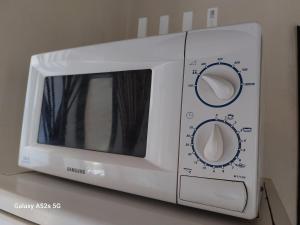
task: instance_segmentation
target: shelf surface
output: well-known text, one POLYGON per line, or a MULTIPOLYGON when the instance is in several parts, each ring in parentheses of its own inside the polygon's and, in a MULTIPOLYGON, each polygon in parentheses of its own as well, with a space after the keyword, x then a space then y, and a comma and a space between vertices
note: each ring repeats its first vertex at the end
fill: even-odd
POLYGON ((272 196, 266 197, 266 191, 263 192, 260 210, 258 218, 250 221, 205 211, 177 205, 111 190, 80 183, 34 172, 28 172, 12 175, 0 175, 0 209, 32 222, 39 224, 52 225, 61 225, 67 224, 78 225, 148 225, 241 225, 245 224, 250 225, 272 225, 272 219, 274 219, 270 210, 268 199, 272 199, 277 204, 281 204, 276 192, 270 180, 265 180, 265 186, 271 189, 270 193, 272 196), (32 209, 16 208, 16 205, 21 206, 22 203, 28 205, 34 205, 43 203, 50 204, 52 208, 54 203, 60 203, 62 208, 58 209, 51 208, 49 209, 35 207, 32 209))

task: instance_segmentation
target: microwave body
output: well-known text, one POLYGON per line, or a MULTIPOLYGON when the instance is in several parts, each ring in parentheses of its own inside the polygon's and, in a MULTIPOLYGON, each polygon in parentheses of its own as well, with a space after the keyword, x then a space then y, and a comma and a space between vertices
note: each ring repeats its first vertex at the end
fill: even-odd
POLYGON ((20 147, 19 165, 32 170, 112 189, 183 205, 250 219, 257 216, 260 188, 261 156, 259 130, 261 124, 259 103, 260 89, 260 52, 261 34, 259 25, 253 23, 209 29, 88 46, 41 54, 32 56, 28 81, 20 147))

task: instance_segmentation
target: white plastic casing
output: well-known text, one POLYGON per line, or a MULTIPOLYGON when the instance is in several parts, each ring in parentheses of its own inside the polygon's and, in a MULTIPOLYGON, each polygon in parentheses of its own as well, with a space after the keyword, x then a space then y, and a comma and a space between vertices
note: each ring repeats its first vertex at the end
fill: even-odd
POLYGON ((259 197, 258 152, 259 99, 260 29, 257 24, 245 24, 235 26, 195 31, 95 45, 47 53, 33 56, 31 60, 24 114, 20 147, 19 165, 26 168, 82 182, 161 200, 246 218, 254 218, 257 214, 257 208, 259 197), (140 158, 114 154, 38 144, 37 139, 44 83, 45 76, 71 75, 96 73, 127 70, 152 69, 152 77, 146 153, 145 158, 140 158), (217 113, 220 118, 229 114, 233 114, 238 126, 244 128, 251 128, 251 132, 242 137, 248 140, 242 144, 246 150, 241 154, 242 162, 247 166, 243 168, 225 169, 224 173, 218 170, 204 169, 201 163, 194 164, 197 158, 191 154, 190 138, 191 128, 195 128, 199 123, 215 116, 217 113), (256 83, 253 85, 245 86, 237 99, 231 104, 225 107, 217 108, 208 107, 197 98, 193 85, 198 75, 194 70, 201 70, 203 63, 211 63, 217 60, 232 63, 240 61, 236 66, 239 70, 248 69, 241 73, 244 83, 256 83), (68 167, 85 170, 85 174, 67 172, 68 167), (220 199, 225 198, 221 205, 215 205, 220 199), (214 189, 216 183, 225 188, 214 189), (190 201, 193 195, 196 202, 190 201), (247 201, 243 210, 243 202, 247 201))
POLYGON ((260 73, 260 51, 261 35, 260 26, 256 24, 245 24, 190 32, 187 34, 182 109, 178 180, 178 203, 185 205, 245 218, 250 219, 257 217, 260 190, 259 163, 259 121, 260 73), (207 71, 220 75, 227 73, 226 79, 232 75, 232 83, 236 82, 235 77, 241 77, 240 85, 235 85, 236 93, 231 99, 222 103, 218 99, 212 104, 207 99, 213 101, 214 95, 213 91, 200 86, 201 78, 207 71), (210 162, 201 155, 201 149, 205 143, 196 142, 199 137, 210 133, 211 127, 216 123, 222 126, 223 131, 224 146, 229 143, 238 146, 234 149, 224 149, 223 161, 215 162, 210 162), (195 192, 193 200, 185 194, 188 190, 198 189, 199 197, 195 192), (212 97, 201 98, 201 94, 206 95, 203 91, 211 93, 212 97), (237 196, 244 196, 246 191, 247 198, 237 196), (200 97, 196 93, 197 89, 200 97))
POLYGON ((19 165, 34 170, 104 187, 176 203, 176 197, 180 118, 182 81, 183 83, 184 47, 185 33, 110 43, 47 53, 33 56, 31 61, 24 115, 19 160, 19 165), (141 158, 107 153, 38 144, 37 139, 42 100, 44 79, 49 76, 96 73, 112 71, 134 70, 137 69, 152 69, 152 76, 146 154, 145 158, 141 158), (67 167, 85 170, 87 174, 79 174, 68 172, 67 167))

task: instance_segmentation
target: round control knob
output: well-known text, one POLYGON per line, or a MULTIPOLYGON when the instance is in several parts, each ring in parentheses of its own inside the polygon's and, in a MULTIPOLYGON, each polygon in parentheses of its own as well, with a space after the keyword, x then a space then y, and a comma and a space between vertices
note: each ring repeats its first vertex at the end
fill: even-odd
POLYGON ((221 107, 226 106, 230 104, 236 100, 240 94, 242 90, 243 83, 241 75, 238 69, 237 69, 232 65, 223 62, 220 62, 207 65, 198 75, 195 82, 195 91, 197 96, 201 102, 211 107, 221 107))
POLYGON ((240 153, 241 147, 241 141, 239 133, 234 127, 225 120, 215 119, 210 119, 205 121, 197 126, 192 135, 191 144, 194 154, 203 164, 213 167, 223 167, 228 165, 237 159, 240 153))
POLYGON ((218 98, 222 100, 228 100, 233 96, 235 91, 234 88, 233 84, 229 81, 225 79, 220 76, 211 74, 206 74, 202 76, 202 79, 207 82, 207 83, 210 87, 216 96, 218 98))
POLYGON ((211 130, 211 132, 207 141, 204 148, 203 152, 205 159, 206 159, 211 162, 217 162, 223 155, 223 140, 221 132, 219 127, 217 126, 219 125, 214 124, 211 130))

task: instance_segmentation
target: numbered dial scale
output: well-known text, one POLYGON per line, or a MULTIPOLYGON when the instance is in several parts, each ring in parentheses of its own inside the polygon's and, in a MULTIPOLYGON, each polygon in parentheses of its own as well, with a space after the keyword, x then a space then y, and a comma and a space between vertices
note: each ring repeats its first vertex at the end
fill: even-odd
MULTIPOLYGON (((242 148, 242 142, 245 142, 241 138, 240 131, 235 128, 236 122, 232 123, 227 118, 233 119, 233 115, 229 115, 224 119, 219 119, 218 117, 204 121, 195 128, 191 127, 193 131, 193 135, 186 135, 192 139, 187 145, 190 145, 192 151, 189 155, 194 155, 196 159, 195 163, 201 162, 204 166, 208 166, 214 169, 217 168, 221 168, 224 173, 224 167, 229 166, 233 167, 236 166, 240 168, 245 167, 240 156, 242 151, 243 152, 246 150, 242 148)), ((251 131, 251 128, 244 128, 244 130, 251 131)))
MULTIPOLYGON (((199 100, 206 105, 212 107, 223 107, 228 105, 235 101, 239 96, 242 90, 243 86, 243 80, 240 71, 236 68, 234 64, 231 64, 221 61, 223 59, 219 57, 219 61, 208 65, 205 63, 201 64, 205 67, 198 73, 197 69, 192 72, 198 75, 194 84, 195 88, 195 92, 199 100)), ((237 60, 236 64, 240 64, 237 60)), ((246 68, 243 69, 246 70, 246 68)))
MULTIPOLYGON (((241 138, 241 132, 251 132, 252 129, 248 127, 241 128, 237 128, 237 121, 234 120, 234 114, 228 114, 223 118, 219 118, 217 113, 214 118, 209 118, 195 126, 194 125, 190 126, 192 133, 188 133, 187 135, 190 139, 186 145, 191 147, 191 152, 187 154, 190 156, 195 156, 195 165, 199 162, 203 164, 203 168, 210 167, 215 171, 216 168, 221 168, 223 173, 226 166, 242 168, 246 166, 242 161, 241 152, 245 151, 241 144, 247 140, 241 138)), ((200 64, 203 68, 199 71, 195 69, 191 72, 196 76, 194 85, 189 85, 189 87, 194 87, 196 97, 200 101, 199 105, 203 104, 208 107, 213 108, 222 108, 228 106, 238 99, 242 92, 244 86, 254 85, 254 83, 243 83, 242 73, 248 70, 246 67, 239 70, 237 66, 240 65, 240 61, 236 61, 232 64, 223 61, 223 58, 218 58, 217 61, 210 64, 204 63, 200 64)), ((193 112, 187 112, 186 117, 191 119, 193 112)), ((196 62, 195 60, 194 62, 190 63, 190 66, 195 66, 196 62)))
POLYGON ((218 58, 209 63, 198 62, 196 59, 188 64, 189 76, 185 75, 185 81, 183 103, 181 140, 179 173, 180 179, 179 201, 183 204, 195 207, 196 206, 203 208, 201 204, 205 205, 210 204, 217 208, 223 207, 232 214, 231 211, 237 211, 242 214, 250 200, 248 202, 249 195, 253 195, 250 190, 252 188, 247 182, 252 182, 257 173, 257 154, 256 149, 257 116, 256 112, 257 108, 257 100, 256 89, 257 79, 250 76, 251 72, 247 66, 243 65, 242 60, 227 60, 225 58, 218 58), (199 198, 199 192, 192 193, 191 191, 197 189, 203 191, 207 185, 207 190, 199 198), (216 197, 216 192, 225 197, 216 197), (237 201, 228 201, 231 197, 237 201), (217 187, 222 187, 221 191, 217 187), (228 181, 230 186, 227 187, 228 181))

